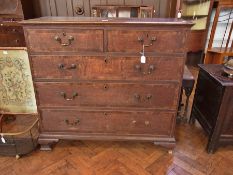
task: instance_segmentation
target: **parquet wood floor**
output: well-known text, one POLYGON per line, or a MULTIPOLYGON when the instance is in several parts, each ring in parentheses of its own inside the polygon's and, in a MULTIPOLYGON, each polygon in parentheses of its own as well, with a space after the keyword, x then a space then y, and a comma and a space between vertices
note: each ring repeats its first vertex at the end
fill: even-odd
POLYGON ((207 142, 207 137, 204 132, 198 124, 192 126, 188 124, 178 123, 176 129, 177 144, 173 155, 168 154, 167 149, 152 144, 154 143, 128 142, 116 142, 94 141, 60 141, 54 148, 52 152, 42 152, 38 150, 18 160, 13 157, 0 157, 0 175, 166 175, 233 175, 233 146, 223 148, 219 148, 215 154, 207 154, 205 150, 207 142))

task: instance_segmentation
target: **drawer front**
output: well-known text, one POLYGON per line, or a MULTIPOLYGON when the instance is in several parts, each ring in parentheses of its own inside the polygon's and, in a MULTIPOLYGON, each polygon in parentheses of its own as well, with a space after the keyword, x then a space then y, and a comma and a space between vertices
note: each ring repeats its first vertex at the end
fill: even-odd
POLYGON ((179 88, 178 84, 139 84, 103 83, 36 83, 36 90, 38 97, 40 106, 48 107, 65 106, 75 106, 108 107, 139 107, 148 108, 171 109, 176 109, 177 102, 178 96, 179 88))
POLYGON ((122 63, 122 58, 111 59, 101 56, 91 57, 67 56, 32 56, 31 59, 33 67, 33 73, 35 78, 42 79, 59 79, 88 80, 92 79, 93 80, 123 80, 122 63), (43 69, 47 67, 50 69, 43 69))
POLYGON ((0 27, 0 47, 22 47, 26 45, 25 42, 23 30, 23 28, 19 26, 3 26, 5 27, 0 27))
POLYGON ((31 52, 64 52, 68 51, 73 52, 103 52, 103 30, 95 30, 73 29, 67 29, 63 28, 65 29, 27 29, 25 30, 27 34, 28 44, 29 47, 31 52))
POLYGON ((61 79, 65 80, 74 79, 81 79, 84 77, 85 71, 85 66, 84 59, 86 58, 74 56, 31 56, 31 60, 33 76, 36 79, 61 79))
POLYGON ((17 34, 15 33, 20 34, 24 35, 23 30, 24 29, 20 26, 2 26, 4 27, 0 27, 0 33, 11 34, 17 34))
POLYGON ((148 47, 145 47, 145 52, 161 52, 180 53, 185 51, 185 37, 182 31, 146 31, 124 30, 109 30, 107 34, 108 38, 108 51, 111 52, 120 52, 137 53, 137 54, 142 51, 143 46, 141 45, 148 45, 148 47))
POLYGON ((147 57, 146 59, 146 63, 141 63, 139 57, 132 57, 134 58, 127 57, 129 58, 125 58, 123 64, 122 69, 123 69, 125 73, 126 79, 133 80, 149 80, 147 81, 154 80, 175 80, 180 81, 182 74, 184 63, 184 58, 178 57, 172 57, 174 58, 168 57, 147 57))
POLYGON ((145 134, 167 136, 171 135, 174 118, 174 113, 168 112, 137 112, 97 111, 87 111, 65 110, 41 110, 42 126, 42 131, 53 132, 75 132, 93 134, 103 133, 108 134, 121 135, 126 134, 133 135, 131 134, 140 135, 147 135, 145 134))
POLYGON ((24 37, 23 33, 21 34, 16 33, 14 34, 4 34, 0 33, 0 47, 24 47, 26 46, 24 37))
POLYGON ((32 56, 33 73, 35 78, 42 79, 62 79, 85 80, 146 80, 150 81, 157 80, 180 80, 182 75, 183 66, 184 58, 176 57, 172 58, 164 57, 148 57, 145 64, 140 63, 139 57, 101 57, 103 56, 95 57, 89 57, 67 56, 32 56), (45 67, 50 68, 45 70, 45 67))

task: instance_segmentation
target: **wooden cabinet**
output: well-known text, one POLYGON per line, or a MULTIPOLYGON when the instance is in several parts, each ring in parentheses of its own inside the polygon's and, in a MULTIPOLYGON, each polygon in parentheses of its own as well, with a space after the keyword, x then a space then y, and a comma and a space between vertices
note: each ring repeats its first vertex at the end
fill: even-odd
POLYGON ((175 19, 122 19, 118 18, 109 20, 98 18, 41 18, 22 22, 29 50, 33 76, 41 122, 41 132, 39 140, 43 150, 50 149, 50 144, 61 139, 72 139, 137 140, 152 141, 160 145, 171 147, 175 146, 174 129, 183 72, 184 62, 186 56, 185 49, 186 37, 192 23, 186 22, 175 19), (146 62, 141 61, 141 53, 144 45, 146 62), (172 38, 171 43, 166 41, 172 38))
POLYGON ((1 0, 0 5, 0 47, 25 47, 25 42, 24 35, 22 27, 18 22, 24 19, 24 18, 28 18, 33 17, 32 1, 28 0, 1 0), (28 9, 32 9, 30 13, 28 9))
POLYGON ((229 144, 233 145, 233 80, 224 75, 223 70, 223 65, 200 65, 200 72, 198 78, 191 116, 191 122, 197 119, 203 128, 209 135, 209 139, 207 147, 207 151, 212 154, 220 146, 229 144))

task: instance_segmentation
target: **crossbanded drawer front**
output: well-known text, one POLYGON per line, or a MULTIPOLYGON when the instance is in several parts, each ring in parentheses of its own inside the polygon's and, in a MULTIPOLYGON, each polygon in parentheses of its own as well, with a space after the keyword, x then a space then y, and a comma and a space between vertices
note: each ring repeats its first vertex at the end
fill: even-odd
POLYGON ((95 30, 87 29, 89 30, 81 29, 69 29, 65 28, 63 29, 57 28, 59 29, 24 29, 27 34, 28 45, 30 49, 31 52, 45 52, 49 53, 54 52, 103 52, 103 30, 95 30))
POLYGON ((107 56, 109 57, 99 56, 94 57, 88 56, 32 56, 31 62, 32 62, 34 78, 39 79, 55 79, 78 80, 141 80, 145 81, 162 80, 169 80, 180 81, 182 73, 183 67, 184 58, 180 57, 168 58, 170 57, 148 57, 145 64, 140 62, 140 57, 115 57, 107 56))
POLYGON ((174 112, 159 112, 155 111, 149 112, 143 112, 111 111, 88 111, 66 110, 41 110, 42 126, 42 132, 75 132, 92 134, 99 133, 123 135, 131 134, 146 135, 146 134, 153 135, 169 136, 172 129, 172 124, 175 116, 174 112))
POLYGON ((35 83, 38 98, 38 102, 41 107, 71 106, 104 107, 133 107, 152 108, 167 109, 176 110, 177 106, 177 102, 179 91, 179 87, 178 83, 149 84, 123 83, 35 83))
POLYGON ((53 79, 76 80, 114 80, 122 80, 124 76, 122 70, 122 58, 111 59, 101 56, 90 57, 88 56, 32 56, 31 63, 32 61, 34 78, 39 79, 53 79), (44 67, 48 67, 45 72, 44 67))
POLYGON ((143 44, 145 47, 145 52, 166 53, 178 53, 185 52, 185 38, 183 32, 184 31, 149 31, 137 30, 139 31, 131 30, 109 30, 108 32, 107 30, 108 42, 108 51, 111 52, 118 52, 137 53, 141 52, 143 49, 143 44))

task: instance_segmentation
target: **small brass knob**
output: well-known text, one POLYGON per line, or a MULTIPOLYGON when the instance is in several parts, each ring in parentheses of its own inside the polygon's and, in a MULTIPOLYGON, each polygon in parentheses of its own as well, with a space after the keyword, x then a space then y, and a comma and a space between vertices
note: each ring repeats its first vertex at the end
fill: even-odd
POLYGON ((138 100, 140 100, 140 98, 141 98, 139 94, 134 94, 134 98, 138 100))
POLYGON ((153 95, 149 94, 146 96, 147 100, 149 100, 153 97, 151 96, 153 95))
POLYGON ((147 126, 151 123, 149 121, 145 121, 145 125, 147 126))
POLYGON ((135 65, 135 69, 139 71, 141 71, 141 66, 139 65, 135 65))

